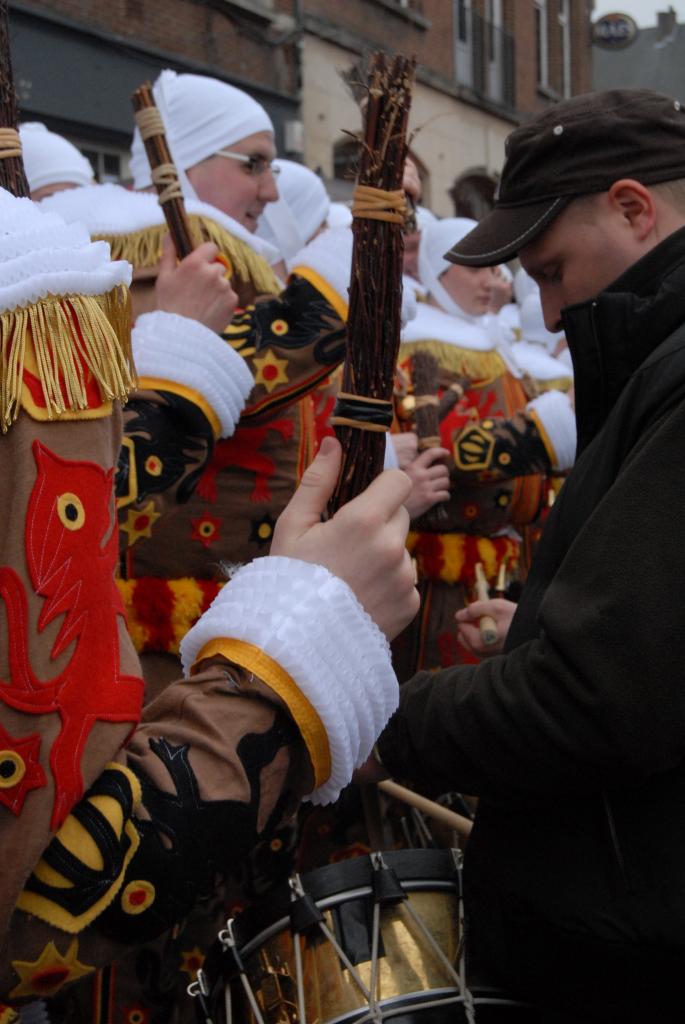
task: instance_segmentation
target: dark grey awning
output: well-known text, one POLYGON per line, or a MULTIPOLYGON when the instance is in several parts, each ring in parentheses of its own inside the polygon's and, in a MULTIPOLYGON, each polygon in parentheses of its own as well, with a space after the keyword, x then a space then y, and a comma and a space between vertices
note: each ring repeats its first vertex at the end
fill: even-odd
MULTIPOLYGON (((53 16, 43 17, 12 5, 10 12, 10 36, 15 77, 22 119, 45 119, 54 127, 69 126, 73 132, 124 142, 132 133, 131 92, 145 80, 154 80, 165 66, 180 71, 212 73, 212 69, 193 66, 165 55, 145 52, 118 38, 105 38, 98 34, 62 23, 53 16)), ((234 84, 246 89, 267 108, 277 129, 277 146, 282 147, 283 121, 297 117, 297 104, 294 99, 276 94, 241 80, 233 80, 234 84)))

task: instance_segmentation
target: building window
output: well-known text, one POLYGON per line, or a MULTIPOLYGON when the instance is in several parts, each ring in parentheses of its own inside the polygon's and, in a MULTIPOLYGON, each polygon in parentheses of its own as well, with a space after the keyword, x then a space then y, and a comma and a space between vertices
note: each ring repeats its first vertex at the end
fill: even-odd
POLYGON ((548 65, 548 35, 547 4, 546 0, 535 0, 534 6, 535 10, 536 63, 537 73, 537 86, 547 88, 549 84, 548 65))
POLYGON ((471 0, 454 0, 455 44, 455 56, 456 78, 459 83, 469 86, 473 86, 473 32, 471 0))
POLYGON ((97 146, 90 142, 84 143, 71 139, 82 153, 91 163, 95 179, 100 183, 119 183, 127 175, 127 154, 122 151, 97 146))
POLYGON ((455 76, 458 83, 468 87, 480 97, 513 110, 515 106, 514 72, 515 68, 515 51, 513 38, 503 30, 503 0, 486 0, 481 14, 469 0, 454 0, 455 76))
POLYGON ((558 17, 559 50, 560 58, 560 93, 566 99, 571 96, 571 48, 570 25, 570 0, 559 0, 558 17))

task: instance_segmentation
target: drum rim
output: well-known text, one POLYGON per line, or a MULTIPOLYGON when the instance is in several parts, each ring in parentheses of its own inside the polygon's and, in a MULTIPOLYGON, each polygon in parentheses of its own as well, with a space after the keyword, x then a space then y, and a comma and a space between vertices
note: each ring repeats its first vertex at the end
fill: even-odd
MULTIPOLYGON (((259 946, 290 926, 290 915, 285 915, 237 948, 240 956, 245 958, 251 955, 259 946)), ((327 910, 349 901, 370 896, 374 893, 371 886, 364 886, 356 889, 346 890, 326 898, 314 901, 319 910, 327 910)), ((458 887, 457 882, 414 879, 403 883, 403 889, 408 893, 428 891, 433 892, 446 891, 458 893, 458 887)))
MULTIPOLYGON (((437 999, 444 1000, 443 1006, 463 1004, 466 1000, 463 992, 455 986, 435 989, 418 991, 390 997, 377 1003, 377 1007, 382 1011, 389 1009, 396 1009, 404 1012, 421 1011, 422 1004, 430 1003, 437 999), (415 996, 424 996, 425 998, 417 1002, 415 996), (405 1004, 405 1000, 413 1001, 405 1004)), ((325 1022, 325 1024, 355 1024, 355 1019, 360 1020, 365 1013, 368 1017, 368 1008, 361 1007, 355 1010, 349 1011, 325 1022)))
MULTIPOLYGON (((405 849, 381 852, 385 863, 395 871, 404 888, 408 891, 418 881, 437 887, 439 883, 447 883, 459 891, 461 885, 459 872, 455 864, 453 851, 449 849, 405 849)), ((320 901, 351 890, 370 885, 372 870, 371 861, 372 853, 363 855, 320 867, 300 876, 302 886, 318 905, 320 901), (352 878, 345 879, 345 870, 352 871, 352 878)), ((288 916, 289 890, 287 883, 273 889, 267 897, 272 912, 267 914, 259 902, 236 915, 235 928, 238 949, 243 950, 248 943, 252 943, 256 934, 260 935, 274 926, 274 915, 277 923, 288 916)))

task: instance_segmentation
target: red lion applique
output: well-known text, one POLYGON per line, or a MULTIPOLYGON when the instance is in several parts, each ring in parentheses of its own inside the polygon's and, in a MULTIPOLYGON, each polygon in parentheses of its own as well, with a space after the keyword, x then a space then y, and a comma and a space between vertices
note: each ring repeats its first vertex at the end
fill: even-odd
POLYGON ((293 438, 294 426, 291 420, 283 418, 272 420, 263 426, 253 427, 241 426, 233 437, 221 440, 216 445, 212 459, 200 478, 197 488, 197 494, 212 504, 217 498, 217 490, 216 477, 220 471, 232 466, 254 472, 255 476, 255 486, 249 497, 252 502, 268 502, 272 498, 268 482, 276 469, 276 464, 271 457, 260 452, 259 449, 270 431, 277 431, 285 442, 293 438))
POLYGON ((62 727, 51 748, 50 765, 56 789, 50 826, 56 830, 82 795, 84 786, 80 765, 86 741, 96 720, 137 723, 142 703, 143 684, 140 678, 120 674, 118 617, 125 614, 113 575, 118 551, 118 532, 112 520, 113 470, 106 472, 94 463, 62 459, 36 440, 32 448, 38 472, 28 503, 25 532, 26 562, 35 593, 46 599, 37 624, 39 634, 59 616, 63 618, 50 655, 54 660, 73 643, 73 652, 65 668, 49 682, 36 678, 30 662, 28 603, 22 580, 11 567, 0 568, 0 596, 5 602, 10 638, 10 681, 0 680, 0 699, 13 708, 28 714, 58 713, 62 727))

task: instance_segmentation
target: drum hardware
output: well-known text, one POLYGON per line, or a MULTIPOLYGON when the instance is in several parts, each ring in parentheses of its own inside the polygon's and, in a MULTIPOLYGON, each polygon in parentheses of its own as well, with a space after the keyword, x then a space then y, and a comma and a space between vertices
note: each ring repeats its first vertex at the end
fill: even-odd
POLYGON ((295 874, 265 900, 229 920, 208 952, 196 982, 188 986, 203 1024, 393 1024, 451 1024, 458 1019, 471 1024, 500 1018, 527 1021, 530 1007, 467 975, 464 952, 464 910, 461 879, 461 852, 435 849, 380 852, 329 865, 304 875, 295 874))
POLYGON ((195 981, 188 985, 187 991, 190 996, 197 999, 208 1024, 212 1024, 209 1005, 207 1001, 210 993, 206 977, 202 968, 198 968, 195 981))

